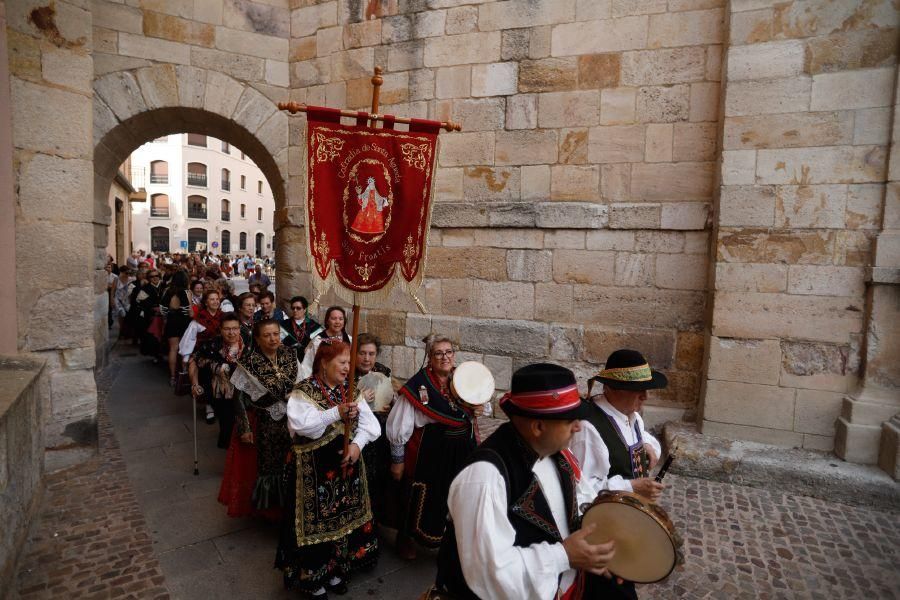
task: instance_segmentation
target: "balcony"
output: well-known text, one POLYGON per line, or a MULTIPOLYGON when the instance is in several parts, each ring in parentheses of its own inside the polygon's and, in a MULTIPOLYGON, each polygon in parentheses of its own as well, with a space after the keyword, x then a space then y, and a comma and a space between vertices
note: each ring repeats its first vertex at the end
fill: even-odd
POLYGON ((190 173, 190 171, 187 175, 187 184, 191 186, 202 187, 207 187, 207 174, 190 173))
POLYGON ((221 216, 221 220, 225 222, 229 222, 230 220, 230 211, 222 211, 221 216))
POLYGON ((207 211, 205 207, 197 207, 189 206, 188 211, 188 218, 197 219, 207 219, 207 211))
POLYGON ((168 184, 168 174, 150 174, 150 184, 168 184))
POLYGON ((224 191, 230 191, 230 181, 228 180, 223 180, 221 183, 221 189, 224 191))
POLYGON ((150 217, 158 217, 169 218, 169 211, 168 207, 151 207, 150 212, 150 217))

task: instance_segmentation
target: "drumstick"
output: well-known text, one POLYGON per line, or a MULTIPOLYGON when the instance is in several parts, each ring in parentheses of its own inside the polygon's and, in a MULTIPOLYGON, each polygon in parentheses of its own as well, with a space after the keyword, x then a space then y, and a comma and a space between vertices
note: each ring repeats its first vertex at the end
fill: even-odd
POLYGON ((665 461, 654 479, 656 483, 661 483, 663 479, 671 465, 674 458, 677 452, 678 447, 677 445, 677 441, 675 441, 672 448, 669 453, 665 461))

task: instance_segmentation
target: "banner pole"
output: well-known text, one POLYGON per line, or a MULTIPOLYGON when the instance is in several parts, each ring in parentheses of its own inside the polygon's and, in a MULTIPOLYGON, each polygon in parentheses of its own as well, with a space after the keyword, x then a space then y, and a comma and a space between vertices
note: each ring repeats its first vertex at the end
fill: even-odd
MULTIPOLYGON (((358 336, 360 305, 354 301, 353 308, 353 317, 351 341, 350 375, 348 402, 354 402, 356 389, 356 373, 358 346, 358 336)), ((380 88, 384 81, 381 75, 383 69, 377 65, 374 69, 375 73, 371 80, 373 87, 372 105, 371 114, 376 115, 379 108, 380 88)), ((349 417, 344 418, 344 438, 343 449, 345 458, 349 449, 351 424, 349 417)), ((343 472, 346 478, 349 465, 345 464, 343 472)), ((378 122, 373 119, 370 126, 374 126, 378 122)), ((353 300, 357 299, 356 293, 353 300)))

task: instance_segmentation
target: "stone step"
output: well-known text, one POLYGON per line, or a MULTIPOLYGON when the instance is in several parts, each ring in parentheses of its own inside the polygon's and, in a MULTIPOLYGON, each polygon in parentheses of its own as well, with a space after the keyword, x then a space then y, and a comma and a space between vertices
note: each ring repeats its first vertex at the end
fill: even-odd
POLYGON ((882 428, 881 443, 878 462, 879 467, 889 475, 896 481, 900 480, 900 415, 895 415, 887 422, 883 423, 882 428))

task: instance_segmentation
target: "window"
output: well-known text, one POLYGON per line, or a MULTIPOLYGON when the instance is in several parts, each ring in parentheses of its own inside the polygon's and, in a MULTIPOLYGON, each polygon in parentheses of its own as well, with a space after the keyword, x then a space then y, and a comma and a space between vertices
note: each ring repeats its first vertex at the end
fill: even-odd
POLYGON ((240 215, 242 219, 246 218, 246 204, 241 204, 240 207, 240 215))
POLYGON ((188 231, 188 248, 190 252, 197 252, 207 250, 207 233, 206 229, 200 228, 190 228, 188 231))
POLYGON ((263 251, 264 239, 264 233, 257 233, 255 237, 255 255, 258 257, 262 257, 264 253, 263 251))
POLYGON ((150 184, 168 184, 168 163, 165 161, 159 160, 157 161, 152 161, 150 167, 150 184))
POLYGON ((230 231, 224 229, 221 234, 221 246, 220 250, 221 254, 230 254, 230 231))
POLYGON ((165 194, 153 194, 151 198, 150 217, 169 217, 169 197, 165 194))
POLYGON ((240 250, 246 250, 247 240, 247 236, 246 232, 241 232, 239 236, 239 240, 240 250))
POLYGON ((257 219, 258 221, 262 221, 263 219, 263 210, 261 207, 257 209, 257 219))
POLYGON ((241 175, 240 180, 240 186, 241 190, 246 190, 246 177, 245 175, 241 175))
POLYGON ((245 160, 245 156, 244 152, 241 152, 240 155, 241 160, 245 160))
POLYGON ((151 228, 151 250, 155 252, 169 252, 169 229, 166 227, 159 226, 151 228))
POLYGON ((197 195, 192 195, 188 197, 188 218, 203 219, 207 219, 207 200, 205 197, 197 195))
POLYGON ((225 191, 230 191, 230 170, 223 168, 221 171, 221 189, 225 191))
POLYGON ((262 195, 263 193, 263 183, 260 179, 258 182, 258 194, 262 195))
POLYGON ((230 145, 227 141, 222 141, 221 144, 221 150, 223 153, 230 154, 230 145))
POLYGON ((230 201, 226 199, 222 199, 221 208, 221 220, 226 222, 230 220, 230 201))
POLYGON ((187 136, 187 144, 193 146, 203 147, 207 147, 207 138, 205 135, 189 133, 187 136))
POLYGON ((188 163, 187 184, 190 186, 203 187, 207 187, 207 168, 205 164, 192 162, 193 163, 188 163))

